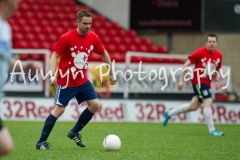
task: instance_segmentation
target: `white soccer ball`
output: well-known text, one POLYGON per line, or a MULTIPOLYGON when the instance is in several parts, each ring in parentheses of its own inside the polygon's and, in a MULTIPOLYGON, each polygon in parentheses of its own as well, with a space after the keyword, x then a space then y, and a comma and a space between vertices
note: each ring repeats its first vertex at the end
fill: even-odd
POLYGON ((111 135, 106 136, 103 141, 103 146, 106 151, 114 151, 118 150, 121 146, 121 142, 119 137, 115 135, 111 134, 111 135))

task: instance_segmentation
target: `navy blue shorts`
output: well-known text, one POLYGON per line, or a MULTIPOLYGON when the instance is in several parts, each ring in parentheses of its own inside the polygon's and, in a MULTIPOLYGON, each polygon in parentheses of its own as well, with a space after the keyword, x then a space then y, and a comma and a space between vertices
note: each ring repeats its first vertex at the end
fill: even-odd
POLYGON ((211 94, 209 90, 209 87, 205 84, 201 84, 201 88, 199 85, 193 85, 194 96, 198 96, 200 102, 203 102, 203 99, 210 98, 211 98, 211 94))
POLYGON ((87 82, 80 86, 76 87, 68 87, 63 89, 63 87, 58 85, 57 86, 55 100, 55 104, 61 105, 63 106, 67 106, 70 100, 74 97, 76 97, 78 104, 80 104, 85 101, 87 100, 91 100, 96 99, 98 98, 96 93, 93 87, 91 82, 89 81, 87 81, 87 82))

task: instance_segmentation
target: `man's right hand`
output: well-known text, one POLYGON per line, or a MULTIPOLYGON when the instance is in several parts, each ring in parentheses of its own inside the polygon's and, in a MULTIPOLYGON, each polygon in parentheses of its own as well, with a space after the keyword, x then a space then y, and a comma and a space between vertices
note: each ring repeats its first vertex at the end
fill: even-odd
POLYGON ((183 89, 184 85, 184 81, 179 81, 178 85, 178 89, 181 90, 183 89))
POLYGON ((50 86, 52 86, 56 85, 56 80, 55 76, 50 76, 49 78, 49 82, 50 86))

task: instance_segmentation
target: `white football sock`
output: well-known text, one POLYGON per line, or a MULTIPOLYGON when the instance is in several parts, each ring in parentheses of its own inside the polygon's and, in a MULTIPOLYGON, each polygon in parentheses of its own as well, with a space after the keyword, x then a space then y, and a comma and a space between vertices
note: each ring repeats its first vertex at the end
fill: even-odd
POLYGON ((211 131, 215 130, 215 128, 213 122, 212 109, 208 107, 204 107, 203 113, 205 118, 205 120, 207 124, 209 131, 209 132, 213 132, 211 131))
POLYGON ((177 114, 184 113, 188 112, 188 108, 189 104, 182 104, 182 105, 173 109, 169 111, 169 116, 176 115, 177 114))

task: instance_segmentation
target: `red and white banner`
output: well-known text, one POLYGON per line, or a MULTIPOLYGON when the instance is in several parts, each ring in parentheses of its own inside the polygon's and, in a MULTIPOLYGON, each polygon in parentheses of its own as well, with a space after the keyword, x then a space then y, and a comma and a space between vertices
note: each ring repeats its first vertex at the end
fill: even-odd
MULTIPOLYGON (((112 100, 100 99, 101 104, 101 108, 95 114, 92 121, 99 122, 152 122, 161 123, 164 118, 164 113, 165 109, 169 109, 174 108, 186 102, 182 101, 160 101, 138 100, 128 100, 118 99, 112 100)), ((2 119, 7 120, 21 120, 40 121, 44 121, 54 108, 54 99, 50 98, 4 98, 2 102, 1 115, 2 119)), ((216 103, 213 107, 213 117, 215 123, 224 124, 240 124, 240 104, 226 103, 216 103)), ((183 114, 172 116, 170 123, 205 123, 203 112, 203 106, 196 111, 187 114, 183 114)), ((71 100, 64 113, 58 120, 65 121, 76 121, 80 115, 83 110, 88 106, 85 102, 80 105, 77 104, 76 100, 71 100)))

